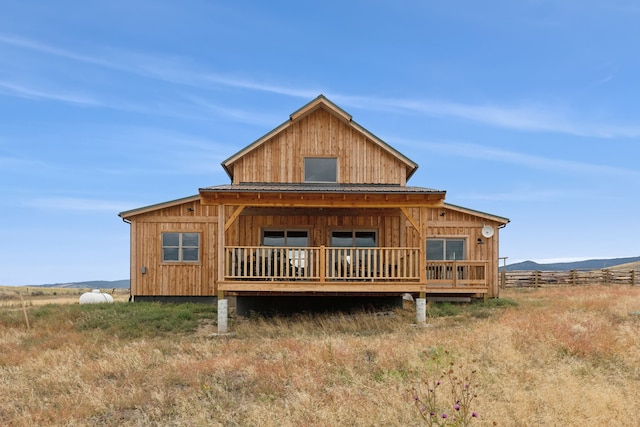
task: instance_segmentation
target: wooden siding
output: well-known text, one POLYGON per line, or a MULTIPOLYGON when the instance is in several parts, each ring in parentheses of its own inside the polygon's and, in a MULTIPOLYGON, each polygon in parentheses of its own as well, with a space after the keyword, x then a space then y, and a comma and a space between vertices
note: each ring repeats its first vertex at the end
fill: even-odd
POLYGON ((340 183, 395 184, 406 185, 407 167, 404 163, 348 124, 344 120, 322 108, 318 109, 297 121, 235 162, 233 166, 234 183, 249 182, 269 182, 292 183, 304 182, 304 157, 337 157, 337 178, 340 183))
MULTIPOLYGON (((424 209, 424 229, 422 238, 415 232, 415 228, 408 220, 404 223, 407 237, 406 246, 421 246, 426 245, 426 239, 433 238, 464 238, 466 242, 466 250, 465 259, 469 261, 488 261, 485 274, 489 283, 488 296, 493 297, 499 295, 498 253, 499 243, 499 229, 500 223, 484 219, 470 213, 458 211, 454 209, 444 207, 434 209, 430 208, 424 209), (481 232, 483 225, 491 225, 495 231, 494 235, 490 238, 483 237, 481 232), (483 244, 477 244, 479 238, 482 239, 483 244)), ((420 209, 408 209, 412 216, 418 219, 420 209)))
POLYGON ((309 246, 316 247, 323 246, 330 246, 330 235, 332 231, 349 230, 361 230, 376 231, 378 237, 377 246, 394 247, 400 247, 403 239, 400 232, 401 212, 397 209, 360 210, 348 209, 341 215, 339 209, 322 210, 318 209, 263 209, 254 208, 245 210, 232 225, 227 232, 226 245, 236 245, 259 246, 261 242, 261 229, 292 229, 309 231, 309 246))
MULTIPOLYGON (((270 229, 306 230, 309 234, 309 247, 330 246, 331 232, 343 230, 363 230, 376 232, 378 247, 396 248, 413 247, 424 251, 426 238, 466 238, 466 261, 486 262, 486 275, 490 287, 486 291, 489 296, 497 296, 499 291, 498 270, 498 223, 491 223, 471 214, 445 208, 377 209, 337 208, 320 209, 314 208, 245 208, 235 217, 238 207, 228 206, 223 209, 225 221, 232 217, 225 235, 225 246, 261 246, 261 230, 270 229), (487 239, 481 236, 481 228, 486 224, 494 226, 496 232, 492 238, 487 239), (477 238, 483 238, 484 244, 477 244, 477 238)), ((133 295, 148 296, 211 296, 217 293, 219 280, 217 247, 218 243, 218 206, 202 206, 198 200, 144 213, 130 218, 131 224, 131 286, 133 295), (200 261, 196 263, 162 263, 161 258, 161 232, 197 232, 201 234, 200 249, 200 261), (142 267, 146 267, 146 272, 142 274, 142 267)), ((426 260, 420 260, 420 270, 427 270, 426 260)), ((426 272, 419 280, 427 280, 426 272)))
MULTIPOLYGON (((426 291, 452 293, 447 280, 459 285, 457 292, 467 292, 472 287, 489 296, 498 296, 498 227, 507 223, 506 219, 444 203, 444 192, 384 193, 365 189, 347 192, 325 191, 265 191, 265 185, 249 191, 245 184, 240 192, 233 189, 201 191, 199 195, 121 213, 122 217, 131 222, 131 286, 133 296, 213 296, 237 276, 225 273, 225 251, 260 247, 262 229, 305 230, 309 231, 308 258, 331 251, 331 232, 343 230, 375 231, 377 248, 418 251, 415 269, 401 277, 389 274, 366 279, 383 279, 385 287, 374 286, 362 292, 392 292, 399 283, 411 291, 423 292, 432 280, 439 281, 426 291), (196 263, 162 263, 161 232, 200 232, 200 260, 196 263), (425 241, 430 238, 463 238, 466 242, 465 262, 461 264, 428 264, 425 241), (492 238, 484 238, 481 233, 483 225, 492 225, 496 231, 492 238)), ((416 164, 352 121, 350 116, 321 96, 291 115, 291 119, 222 163, 232 179, 232 184, 251 183, 303 183, 305 157, 337 158, 337 182, 341 184, 391 184, 403 186, 417 168, 416 164)), ((258 292, 273 292, 297 289, 301 292, 315 292, 313 287, 282 283, 271 289, 266 280, 246 284, 258 292)), ((326 291, 353 292, 355 284, 337 279, 326 291)), ((307 281, 316 280, 328 287, 325 279, 332 274, 320 266, 307 281)), ((339 272, 334 278, 343 279, 339 272)), ((247 279, 265 279, 251 276, 247 279)))
POLYGON ((201 206, 199 200, 161 209, 131 217, 131 269, 130 274, 132 294, 138 296, 210 296, 215 294, 214 279, 216 258, 215 241, 217 234, 217 224, 216 207, 201 206), (196 232, 200 234, 200 260, 196 263, 163 263, 161 259, 161 232, 196 232))

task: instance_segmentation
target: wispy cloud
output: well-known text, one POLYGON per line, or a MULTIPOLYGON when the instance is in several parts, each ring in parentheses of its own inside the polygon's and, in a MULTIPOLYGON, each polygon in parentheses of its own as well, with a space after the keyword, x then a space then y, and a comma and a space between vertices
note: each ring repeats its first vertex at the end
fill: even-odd
POLYGON ((32 99, 42 99, 87 106, 97 106, 102 105, 98 101, 89 97, 72 93, 60 92, 55 92, 46 90, 42 90, 13 83, 4 81, 0 81, 0 93, 3 93, 23 98, 32 99))
POLYGON ((547 202, 555 200, 564 200, 569 197, 573 198, 576 194, 567 194, 567 192, 552 190, 546 190, 518 190, 510 192, 490 193, 477 193, 479 192, 465 194, 463 193, 456 195, 459 199, 467 201, 481 201, 504 202, 523 202, 534 203, 547 202))
POLYGON ((447 155, 518 165, 536 169, 597 175, 619 176, 640 179, 640 171, 611 166, 540 156, 513 151, 493 148, 471 143, 447 142, 410 141, 398 139, 398 141, 429 151, 447 155))
POLYGON ((342 99, 345 106, 349 105, 360 108, 367 108, 383 111, 400 112, 437 117, 448 117, 475 122, 482 124, 516 130, 540 132, 549 132, 588 137, 606 138, 623 137, 640 137, 640 126, 636 125, 616 124, 588 122, 571 117, 571 113, 550 105, 539 105, 529 104, 504 106, 487 104, 469 104, 427 99, 399 99, 389 98, 338 96, 334 99, 342 99))
POLYGON ((62 197, 51 197, 49 198, 37 198, 28 200, 23 203, 27 206, 50 211, 87 212, 96 212, 103 211, 112 213, 123 210, 132 203, 127 202, 108 200, 82 198, 62 197))
MULTIPOLYGON (((449 118, 509 129, 536 132, 548 132, 598 138, 640 137, 640 126, 602 122, 598 123, 591 120, 577 117, 575 112, 549 105, 538 105, 528 102, 507 105, 467 103, 425 98, 395 98, 355 95, 336 92, 328 88, 296 88, 289 84, 267 83, 250 78, 241 78, 232 74, 216 73, 189 62, 185 58, 145 54, 113 49, 92 55, 80 53, 24 38, 0 34, 0 43, 31 50, 46 54, 133 74, 147 78, 203 89, 213 89, 224 87, 256 91, 309 100, 323 93, 342 106, 347 107, 425 116, 449 118)), ((93 100, 71 95, 59 95, 12 87, 13 91, 28 96, 89 103, 93 100)), ((244 116, 236 111, 236 117, 244 116)), ((599 83, 607 82, 608 76, 599 83)))
POLYGON ((254 111, 250 111, 246 109, 238 109, 223 105, 220 105, 207 100, 199 96, 185 95, 185 98, 189 100, 192 103, 218 116, 227 118, 231 120, 243 123, 250 123, 263 126, 273 126, 273 124, 282 121, 282 115, 264 114, 254 111))

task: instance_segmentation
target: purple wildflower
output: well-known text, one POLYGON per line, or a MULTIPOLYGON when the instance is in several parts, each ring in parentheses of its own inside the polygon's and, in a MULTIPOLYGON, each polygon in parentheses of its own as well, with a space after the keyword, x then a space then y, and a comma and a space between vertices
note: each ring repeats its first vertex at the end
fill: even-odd
POLYGON ((440 416, 444 419, 446 419, 448 417, 446 413, 444 413, 440 416))
POLYGON ((472 413, 472 417, 474 418, 478 418, 478 414, 474 411, 472 413))
POLYGON ((460 410, 460 406, 459 404, 455 404, 454 407, 455 410, 458 411, 460 410))

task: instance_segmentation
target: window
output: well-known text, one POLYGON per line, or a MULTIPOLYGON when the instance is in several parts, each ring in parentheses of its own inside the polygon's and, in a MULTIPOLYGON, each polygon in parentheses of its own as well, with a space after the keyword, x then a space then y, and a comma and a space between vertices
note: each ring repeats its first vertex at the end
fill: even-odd
POLYGON ((199 262, 199 249, 200 233, 162 233, 162 262, 199 262))
MULTIPOLYGON (((308 258, 307 249, 269 249, 258 250, 259 264, 258 268, 263 269, 267 275, 275 274, 279 275, 281 271, 286 276, 294 276, 304 275, 306 263, 306 259, 308 258)), ((263 246, 268 247, 309 247, 308 231, 304 230, 264 230, 262 238, 263 246)))
POLYGON ((465 239, 427 239, 426 246, 427 260, 465 260, 465 239))
POLYGON ((309 157, 304 159, 304 178, 305 182, 337 182, 337 158, 321 158, 309 157))
POLYGON ((376 235, 375 231, 333 231, 331 237, 331 246, 336 247, 376 247, 376 235))
POLYGON ((369 231, 342 230, 331 232, 331 246, 336 247, 341 249, 332 249, 330 253, 329 258, 335 269, 333 273, 337 277, 372 277, 371 275, 376 273, 373 267, 380 264, 375 250, 365 249, 364 248, 376 248, 376 231, 369 231))
POLYGON ((308 232, 305 230, 263 230, 263 237, 262 241, 264 246, 278 246, 301 247, 308 247, 308 232))

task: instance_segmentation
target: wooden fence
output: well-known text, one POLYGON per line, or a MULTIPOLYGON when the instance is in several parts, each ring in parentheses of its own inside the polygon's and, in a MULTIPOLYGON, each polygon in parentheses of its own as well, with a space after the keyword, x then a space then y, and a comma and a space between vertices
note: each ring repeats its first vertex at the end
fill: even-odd
POLYGON ((502 288, 535 287, 566 286, 591 285, 612 285, 617 284, 632 285, 640 285, 639 270, 622 270, 605 269, 601 270, 581 271, 578 270, 562 271, 500 271, 500 284, 502 288))

